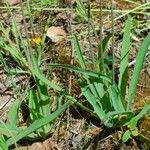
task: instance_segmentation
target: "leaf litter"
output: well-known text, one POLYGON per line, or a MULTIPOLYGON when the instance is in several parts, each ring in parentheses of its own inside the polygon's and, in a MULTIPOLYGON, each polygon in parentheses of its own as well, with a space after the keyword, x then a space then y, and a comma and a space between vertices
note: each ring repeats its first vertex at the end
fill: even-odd
MULTIPOLYGON (((88 125, 84 118, 79 119, 75 119, 71 114, 70 117, 70 121, 69 130, 66 126, 65 123, 61 123, 59 131, 59 133, 54 132, 54 135, 48 139, 43 142, 36 142, 27 146, 23 148, 30 149, 53 149, 62 149, 66 150, 71 149, 80 149, 86 145, 93 137, 103 130, 101 124, 99 128, 90 122, 88 125)), ((56 20, 55 16, 59 16, 60 13, 56 13, 53 17, 53 26, 49 27, 47 31, 47 35, 50 39, 50 42, 48 38, 48 43, 51 43, 51 47, 47 45, 47 50, 45 54, 43 55, 47 54, 49 58, 47 59, 48 63, 51 60, 55 58, 50 58, 51 57, 56 56, 55 60, 58 64, 62 59, 60 49, 65 48, 64 53, 70 53, 70 49, 71 47, 68 41, 65 41, 69 32, 70 32, 67 26, 63 27, 64 26, 60 26, 60 20, 56 20), (49 55, 53 54, 53 56, 49 55), (67 46, 68 48, 65 47, 67 46)), ((90 143, 87 149, 113 149, 121 147, 125 149, 125 145, 117 141, 116 135, 112 134, 112 136, 109 136, 103 140, 99 141, 99 140, 90 143), (95 144, 99 144, 96 147, 95 144)), ((78 24, 76 20, 74 20, 74 24, 72 24, 73 30, 74 30, 78 33, 84 33, 84 31, 88 28, 84 27, 87 26, 83 23, 85 22, 78 24)), ((116 2, 116 7, 124 9, 124 6, 127 10, 128 9, 135 6, 133 5, 129 6, 127 3, 125 6, 123 1, 120 1, 116 2)), ((139 82, 139 88, 137 95, 140 94, 143 98, 147 97, 148 99, 149 95, 150 97, 149 92, 146 92, 146 95, 142 92, 146 89, 141 89, 141 84, 143 85, 143 83, 139 82)), ((82 34, 84 35, 81 35, 82 46, 85 52, 88 47, 87 44, 86 34, 82 34)), ((116 48, 116 52, 119 56, 120 44, 120 42, 118 38, 118 42, 115 47, 116 48)), ((131 55, 130 58, 132 60, 134 59, 137 49, 136 45, 132 45, 135 46, 134 51, 131 55)), ((142 127, 142 123, 140 127, 140 128, 143 133, 142 129, 145 125, 147 130, 148 129, 149 125, 145 120, 146 124, 142 127)), ((11 5, 15 5, 16 4, 20 2, 18 1, 9 1, 11 5)), ((56 70, 55 72, 59 79, 60 77, 61 79, 61 74, 60 72, 56 70)), ((131 147, 127 146, 128 148, 132 148, 136 145, 134 145, 134 141, 131 141, 132 145, 131 147)), ((147 74, 146 77, 142 79, 142 82, 144 82, 150 79, 147 79, 147 74)), ((68 22, 67 17, 65 17, 69 15, 67 15, 62 19, 68 22)), ((119 33, 122 30, 118 30, 116 24, 116 31, 117 29, 119 33)), ((150 67, 148 62, 147 65, 146 63, 147 67, 146 69, 150 67)), ((93 2, 93 5, 97 6, 98 4, 93 2)), ((150 86, 150 84, 146 85, 144 84, 143 88, 145 86, 150 86)), ((97 44, 93 42, 93 47, 97 44)), ((143 73, 140 77, 144 77, 143 73)), ((111 26, 107 24, 109 29, 110 27, 111 26)), ((80 113, 76 115, 80 115, 82 116, 82 112, 81 115, 80 113)), ((150 132, 146 130, 145 132, 149 133, 150 132)), ((98 19, 95 18, 96 22, 98 19)), ((95 41, 93 36, 93 41, 95 41)), ((78 107, 77 109, 76 107, 77 111, 78 113, 78 107)), ((68 55, 70 58, 70 54, 68 55)), ((137 102, 138 104, 138 100, 137 98, 137 102)), ((21 148, 21 144, 19 147, 21 148)), ((15 15, 19 15, 19 12, 18 14, 15 15)), ((105 7, 107 7, 106 4, 105 7)), ((69 63, 69 61, 66 62, 69 63)), ((5 111, 4 108, 3 111, 5 111)), ((63 118, 66 119, 66 117, 63 118)), ((122 20, 121 23, 122 25, 122 20)))

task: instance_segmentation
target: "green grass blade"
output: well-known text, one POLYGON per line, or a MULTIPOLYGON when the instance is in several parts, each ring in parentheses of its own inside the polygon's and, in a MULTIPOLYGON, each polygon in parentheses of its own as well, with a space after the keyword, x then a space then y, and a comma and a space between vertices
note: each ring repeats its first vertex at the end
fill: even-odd
MULTIPOLYGON (((0 47, 2 48, 11 54, 11 56, 18 64, 24 66, 28 66, 25 64, 27 64, 25 59, 21 53, 20 52, 18 48, 19 48, 19 47, 18 43, 14 44, 10 39, 9 36, 10 38, 9 34, 10 30, 6 30, 1 22, 0 23, 0 30, 3 34, 2 35, 3 39, 1 40, 0 41, 0 47), (8 45, 7 43, 6 45, 6 41, 10 44, 8 45)), ((15 30, 14 27, 15 29, 15 25, 13 21, 13 30, 15 30)), ((15 37, 17 40, 17 42, 19 42, 17 38, 17 35, 15 35, 15 37)))
POLYGON ((77 14, 85 21, 88 21, 88 15, 86 10, 81 0, 76 0, 77 5, 76 10, 77 14))
POLYGON ((146 104, 145 105, 138 115, 137 114, 134 118, 138 121, 138 120, 143 118, 145 115, 150 114, 150 103, 146 104))
MULTIPOLYGON (((39 101, 40 107, 39 112, 42 117, 47 117, 45 116, 50 115, 51 111, 50 98, 50 97, 48 93, 48 89, 47 84, 46 86, 43 82, 39 81, 39 83, 37 80, 38 85, 37 83, 37 94, 39 101)), ((52 126, 49 124, 47 124, 47 125, 43 127, 44 132, 42 133, 42 137, 43 136, 50 132, 52 126)))
POLYGON ((17 126, 18 120, 18 116, 19 108, 21 103, 20 100, 16 99, 18 100, 15 100, 15 101, 12 105, 8 113, 8 123, 11 125, 17 126))
MULTIPOLYGON (((101 57, 101 50, 104 54, 103 53, 104 57, 105 55, 104 60, 106 56, 107 53, 108 43, 110 39, 112 36, 112 34, 108 34, 102 41, 102 46, 101 44, 98 48, 98 51, 97 64, 98 69, 97 69, 99 72, 101 67, 99 66, 103 63, 100 62, 102 62, 101 57)), ((106 63, 106 65, 107 65, 107 64, 106 63)))
POLYGON ((131 129, 135 128, 137 125, 138 121, 147 115, 150 114, 150 103, 146 104, 145 104, 142 110, 134 117, 132 117, 132 119, 128 122, 124 125, 128 125, 130 128, 131 129))
POLYGON ((99 82, 94 82, 94 85, 96 89, 98 92, 99 97, 102 98, 105 94, 106 92, 104 88, 104 84, 99 82))
POLYGON ((94 112, 103 123, 108 127, 112 127, 113 125, 109 120, 109 115, 107 115, 107 111, 108 112, 112 109, 109 99, 108 100, 106 95, 105 95, 101 98, 99 97, 99 93, 97 92, 100 92, 95 90, 97 90, 94 85, 91 84, 91 86, 83 81, 81 81, 80 84, 81 89, 82 93, 83 97, 84 96, 94 109, 94 112), (96 91, 96 95, 95 93, 96 91), (95 89, 92 89, 93 88, 95 89))
MULTIPOLYGON (((16 18, 15 18, 13 13, 12 13, 10 9, 10 13, 12 18, 12 29, 13 35, 15 38, 15 44, 19 53, 22 58, 26 58, 26 60, 29 60, 28 56, 28 52, 26 51, 31 51, 27 48, 28 46, 26 44, 26 42, 23 42, 27 39, 24 40, 22 36, 20 31, 19 30, 17 25, 16 18), (25 56, 22 55, 23 52, 25 52, 25 56), (23 50, 20 50, 20 46, 21 46, 23 50)), ((27 66, 28 66, 28 64, 30 63, 25 61, 27 66)))
POLYGON ((19 37, 17 25, 15 18, 12 16, 13 17, 12 22, 12 28, 13 34, 15 38, 15 40, 16 46, 19 51, 20 47, 19 49, 19 44, 20 40, 19 42, 19 37))
POLYGON ((137 55, 136 60, 135 66, 134 68, 132 77, 129 88, 128 98, 127 111, 130 110, 133 103, 134 99, 133 99, 135 94, 139 78, 140 74, 145 58, 146 54, 150 44, 150 32, 144 40, 141 46, 137 55))
POLYGON ((28 105, 30 114, 30 118, 31 122, 33 122, 39 118, 43 117, 39 114, 39 109, 40 107, 39 102, 37 96, 36 90, 35 87, 31 89, 30 90, 28 96, 29 100, 28 105))
POLYGON ((111 82, 111 78, 110 80, 109 76, 105 75, 92 71, 84 69, 79 68, 72 65, 66 65, 62 64, 64 65, 60 64, 51 64, 48 66, 53 67, 58 67, 66 69, 79 73, 83 74, 85 78, 89 76, 90 78, 90 76, 93 77, 105 80, 109 82, 111 82))
POLYGON ((2 123, 1 119, 0 121, 0 134, 2 135, 6 135, 8 137, 13 137, 18 134, 21 130, 22 129, 20 129, 16 126, 8 124, 2 123))
POLYGON ((124 30, 124 34, 123 39, 121 53, 121 59, 120 68, 119 72, 120 70, 119 81, 119 85, 118 85, 123 99, 124 97, 125 99, 126 90, 127 82, 128 78, 127 80, 128 76, 127 78, 128 70, 128 61, 129 53, 130 45, 130 41, 131 25, 131 17, 129 16, 127 21, 126 22, 124 30))
POLYGON ((62 107, 60 108, 53 113, 45 117, 35 121, 36 122, 34 122, 27 128, 18 133, 15 137, 14 135, 14 138, 11 138, 6 141, 7 145, 9 146, 13 144, 15 143, 13 142, 16 142, 32 133, 33 132, 45 125, 51 122, 55 119, 63 112, 64 112, 65 109, 68 108, 68 107, 71 103, 71 101, 67 101, 64 105, 60 106, 62 107))
POLYGON ((4 136, 0 136, 0 150, 8 150, 8 147, 4 138, 4 136))
POLYGON ((103 39, 102 44, 102 49, 104 53, 106 53, 108 49, 107 50, 108 46, 108 43, 110 39, 112 36, 112 34, 109 34, 103 39))
MULTIPOLYGON (((95 83, 90 83, 88 85, 89 88, 92 94, 97 98, 99 97, 98 91, 97 90, 94 84, 95 83)), ((88 81, 89 82, 89 79, 88 81)))
MULTIPOLYGON (((49 116, 51 112, 50 109, 50 103, 49 99, 50 99, 48 95, 47 88, 45 84, 39 83, 37 80, 37 85, 31 89, 30 88, 29 95, 29 106, 30 118, 31 122, 35 122, 34 121, 47 116, 48 114, 49 116)), ((37 130, 36 133, 38 133, 39 136, 46 137, 46 135, 50 130, 51 128, 49 124, 37 130)))
POLYGON ((103 122, 105 122, 105 121, 107 117, 106 113, 103 111, 102 106, 98 97, 94 97, 96 96, 92 94, 91 91, 88 86, 84 85, 86 84, 82 82, 80 82, 81 89, 83 97, 84 95, 88 101, 92 106, 94 109, 94 111, 103 122))
POLYGON ((0 50, 0 61, 3 66, 4 71, 8 74, 10 73, 9 67, 7 66, 6 61, 3 56, 2 52, 0 50))
POLYGON ((75 40, 74 46, 75 44, 75 49, 77 54, 80 65, 82 69, 86 69, 85 61, 83 57, 83 52, 82 54, 81 48, 77 37, 75 34, 74 39, 75 39, 74 42, 75 40))
POLYGON ((27 75, 31 75, 29 71, 22 70, 21 68, 13 68, 9 70, 12 75, 20 75, 18 74, 24 75, 22 74, 27 75))
POLYGON ((21 61, 21 57, 20 57, 18 52, 16 50, 2 42, 1 40, 0 42, 0 47, 4 49, 5 50, 7 51, 5 52, 9 52, 14 60, 17 62, 19 61, 17 60, 21 61))
POLYGON ((114 85, 110 87, 109 87, 108 91, 110 96, 110 98, 112 102, 113 108, 114 106, 115 111, 120 112, 124 112, 125 110, 125 109, 122 102, 119 92, 117 89, 118 88, 114 85))
POLYGON ((130 130, 127 130, 123 135, 122 139, 124 143, 128 141, 131 137, 131 135, 132 135, 130 130))
POLYGON ((11 56, 14 60, 15 61, 16 61, 19 66, 23 67, 23 68, 27 66, 26 59, 21 55, 20 54, 18 50, 17 51, 16 47, 12 46, 14 47, 11 47, 7 45, 0 41, 0 48, 4 48, 3 49, 7 51, 5 52, 9 52, 11 56))
POLYGON ((48 89, 47 85, 46 85, 42 82, 40 80, 37 86, 37 92, 39 93, 37 93, 40 100, 41 108, 42 109, 41 112, 43 115, 44 116, 46 116, 50 114, 51 113, 50 108, 51 110, 50 101, 50 97, 48 93, 48 89))
POLYGON ((35 57, 32 55, 31 59, 32 59, 33 66, 31 70, 34 76, 35 76, 44 83, 49 86, 55 90, 59 91, 63 91, 63 89, 59 86, 47 79, 44 75, 40 70, 40 67, 38 66, 38 62, 37 62, 35 57))

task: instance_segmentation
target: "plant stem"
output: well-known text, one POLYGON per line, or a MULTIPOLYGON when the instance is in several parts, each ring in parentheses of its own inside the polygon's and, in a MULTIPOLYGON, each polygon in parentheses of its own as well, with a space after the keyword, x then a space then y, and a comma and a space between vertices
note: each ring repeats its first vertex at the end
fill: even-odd
POLYGON ((114 84, 115 80, 115 57, 114 44, 114 17, 113 6, 113 2, 115 1, 111 0, 111 12, 112 26, 112 84, 114 84))
POLYGON ((91 0, 88 0, 88 14, 87 12, 88 16, 88 36, 89 50, 90 54, 92 58, 93 68, 91 69, 96 69, 95 61, 94 60, 94 54, 92 46, 91 37, 91 26, 90 28, 91 22, 91 8, 90 4, 91 0))
POLYGON ((99 40, 100 42, 98 46, 99 50, 98 58, 100 54, 100 58, 97 59, 101 59, 101 62, 99 67, 103 73, 104 69, 104 62, 103 49, 102 45, 103 35, 102 31, 103 23, 103 19, 102 21, 103 17, 102 19, 103 11, 102 13, 103 2, 104 1, 100 0, 100 36, 99 40))

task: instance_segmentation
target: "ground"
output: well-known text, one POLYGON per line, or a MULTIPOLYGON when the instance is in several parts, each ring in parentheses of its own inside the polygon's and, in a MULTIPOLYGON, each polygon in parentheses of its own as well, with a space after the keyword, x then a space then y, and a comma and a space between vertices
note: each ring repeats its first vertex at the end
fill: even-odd
MULTIPOLYGON (((72 106, 66 110, 64 114, 59 117, 54 124, 50 135, 45 139, 33 141, 23 140, 18 143, 18 148, 22 149, 41 150, 72 150, 79 149, 92 150, 135 149, 150 149, 150 145, 148 144, 150 136, 150 129, 149 116, 140 121, 138 125, 139 132, 144 135, 144 142, 136 138, 131 140, 125 144, 120 140, 124 129, 108 129, 96 118, 87 113, 86 111, 82 110, 76 106, 72 106)), ((48 63, 74 64, 78 66, 78 63, 75 58, 72 43, 73 33, 77 34, 84 53, 87 60, 89 56, 88 47, 88 34, 87 29, 88 25, 86 21, 82 20, 74 11, 67 11, 68 6, 75 9, 76 5, 75 1, 71 6, 70 1, 64 1, 64 3, 58 5, 51 11, 45 8, 40 8, 40 5, 33 4, 33 12, 32 10, 33 17, 32 19, 35 31, 35 36, 31 32, 31 26, 30 22, 31 18, 30 19, 27 13, 26 17, 27 27, 31 43, 34 48, 35 44, 32 40, 41 36, 41 34, 46 33, 46 31, 43 32, 45 26, 60 27, 61 30, 57 29, 60 35, 58 36, 66 36, 66 38, 54 37, 56 32, 56 28, 52 28, 55 32, 53 34, 54 39, 47 37, 45 41, 44 52, 42 57, 44 74, 49 74, 49 70, 47 67, 48 63), (59 10, 58 8, 64 8, 64 10, 59 10)), ((136 22, 133 26, 133 34, 130 55, 130 63, 129 80, 131 76, 134 64, 132 65, 135 59, 139 47, 142 41, 149 31, 149 27, 150 15, 141 14, 139 9, 134 11, 137 13, 131 13, 131 16, 134 16, 136 22)), ((116 17, 114 31, 115 29, 115 45, 116 67, 117 68, 117 63, 120 57, 120 53, 123 29, 127 11, 137 7, 136 2, 143 4, 147 2, 141 1, 137 1, 134 3, 127 2, 120 0, 115 2, 114 6, 115 10, 119 10, 120 13, 115 12, 114 17, 116 17), (125 11, 123 14, 120 10, 125 11)), ((11 105, 16 100, 16 92, 11 86, 11 82, 6 74, 2 64, 0 64, 0 116, 5 123, 7 119, 7 113, 11 105)), ((137 88, 137 93, 135 97, 135 102, 134 109, 139 109, 146 103, 150 102, 150 56, 148 52, 137 88)), ((84 103, 84 99, 80 98, 80 89, 77 81, 79 77, 69 72, 62 69, 55 69, 49 78, 54 80, 66 88, 68 88, 70 83, 72 84, 70 93, 78 98, 84 103)), ((92 13, 92 22, 99 37, 99 25, 100 21, 99 10, 99 0, 93 0, 90 6, 94 9, 92 13)), ((29 76, 24 75, 14 77, 14 79, 17 84, 18 89, 22 92, 22 98, 25 90, 28 86, 30 81, 29 76)), ((104 38, 106 34, 111 33, 111 18, 110 13, 104 12, 102 17, 103 21, 103 30, 102 34, 104 38)), ((3 24, 5 24, 5 28, 9 28, 11 26, 12 18, 7 9, 0 8, 0 19, 3 24)), ((19 28, 23 37, 25 37, 25 29, 23 23, 23 16, 19 9, 14 9, 13 14, 17 21, 18 28, 19 28)), ((29 120, 28 108, 24 104, 19 116, 20 120, 19 122, 20 126, 27 125, 29 120)), ((97 43, 94 34, 92 34, 91 38, 93 50, 97 53, 97 43)), ((11 67, 15 67, 16 65, 10 57, 6 53, 5 57, 8 61, 8 65, 11 67)), ((108 10, 110 7, 110 1, 104 1, 103 8, 108 10)), ((17 149, 13 145, 10 149, 17 149)), ((86 7, 87 0, 83 1, 86 7)), ((111 43, 109 43, 109 48, 111 51, 111 43)), ((147 13, 149 8, 144 10, 147 13)), ((53 91, 49 90, 50 94, 53 91)), ((16 7, 21 5, 19 3, 16 7)), ((118 74, 116 68, 116 74, 118 74)), ((13 36, 11 40, 13 41, 13 36)))

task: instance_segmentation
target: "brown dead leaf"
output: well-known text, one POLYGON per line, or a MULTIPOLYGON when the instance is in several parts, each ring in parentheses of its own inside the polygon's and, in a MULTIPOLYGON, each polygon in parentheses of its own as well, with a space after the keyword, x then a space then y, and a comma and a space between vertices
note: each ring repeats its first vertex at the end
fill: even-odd
POLYGON ((20 3, 22 1, 20 0, 7 0, 7 2, 11 5, 15 5, 20 3))
POLYGON ((48 139, 43 142, 37 142, 33 143, 30 147, 29 145, 29 150, 60 150, 60 149, 57 144, 57 143, 48 139))
POLYGON ((46 36, 47 35, 52 41, 52 42, 56 43, 61 41, 65 38, 67 34, 66 33, 61 27, 57 27, 53 26, 49 28, 48 28, 46 36))

